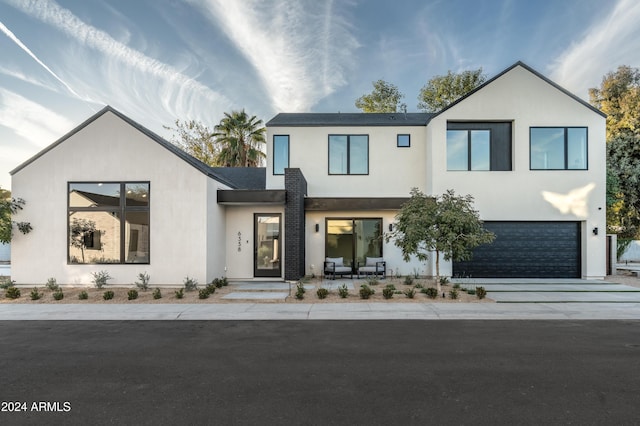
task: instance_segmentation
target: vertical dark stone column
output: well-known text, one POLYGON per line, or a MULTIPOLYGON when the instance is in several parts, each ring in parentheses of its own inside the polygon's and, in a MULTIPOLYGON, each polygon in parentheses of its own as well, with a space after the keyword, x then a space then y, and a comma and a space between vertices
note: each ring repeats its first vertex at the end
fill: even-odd
POLYGON ((304 201, 307 194, 307 182, 299 168, 285 168, 285 182, 286 198, 284 224, 285 233, 284 258, 284 268, 285 280, 293 281, 302 278, 305 274, 305 218, 304 201))

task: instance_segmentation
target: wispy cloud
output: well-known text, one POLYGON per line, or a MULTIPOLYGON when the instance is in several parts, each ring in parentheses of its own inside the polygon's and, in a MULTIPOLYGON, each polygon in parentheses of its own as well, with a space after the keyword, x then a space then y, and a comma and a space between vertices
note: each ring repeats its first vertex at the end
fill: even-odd
MULTIPOLYGON (((58 29, 73 39, 81 45, 97 51, 104 55, 108 65, 115 74, 110 75, 112 81, 118 81, 117 74, 125 74, 122 70, 123 65, 137 71, 138 83, 151 80, 156 80, 154 96, 159 96, 163 107, 166 111, 175 112, 176 116, 191 108, 189 104, 194 97, 202 98, 210 104, 225 105, 231 104, 224 96, 214 91, 190 77, 185 75, 179 70, 170 65, 163 63, 121 43, 102 30, 85 23, 71 12, 50 0, 7 0, 10 4, 31 16, 58 29), (156 84, 159 79, 161 84, 156 84)), ((135 99, 128 96, 128 103, 135 103, 135 99)), ((149 91, 154 90, 149 86, 149 91)), ((136 90, 130 86, 130 90, 136 90)))
POLYGON ((580 97, 587 98, 589 88, 598 86, 605 74, 624 64, 636 67, 640 65, 640 51, 638 43, 640 39, 640 3, 635 0, 619 0, 609 15, 601 18, 593 25, 585 31, 583 39, 566 49, 551 65, 551 79, 557 82, 580 97))
POLYGON ((191 0, 204 10, 211 21, 222 28, 228 37, 255 69, 269 94, 274 109, 280 111, 307 111, 318 101, 346 84, 348 73, 354 65, 354 54, 359 45, 347 20, 342 13, 337 12, 333 1, 320 2, 314 1, 280 0, 274 2, 213 0, 191 0))
POLYGON ((32 85, 33 85, 53 91, 57 91, 57 89, 48 84, 43 81, 39 80, 27 75, 22 72, 15 70, 13 70, 0 66, 0 73, 32 85))
POLYGON ((24 51, 30 56, 51 75, 58 81, 72 94, 77 98, 81 98, 73 89, 54 72, 45 64, 11 31, 0 21, 0 30, 6 35, 24 51))

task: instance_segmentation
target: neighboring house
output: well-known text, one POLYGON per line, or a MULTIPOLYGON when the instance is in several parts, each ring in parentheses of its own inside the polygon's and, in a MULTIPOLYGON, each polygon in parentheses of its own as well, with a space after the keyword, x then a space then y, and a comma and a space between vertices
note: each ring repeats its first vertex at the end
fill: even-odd
POLYGON ((605 115, 519 62, 439 113, 353 114, 279 114, 267 123, 267 169, 209 168, 108 106, 70 133, 13 171, 12 192, 28 202, 18 218, 32 223, 34 230, 28 235, 17 234, 12 243, 12 277, 19 283, 39 283, 51 276, 65 283, 89 283, 91 272, 106 269, 114 279, 110 283, 132 284, 139 272, 149 272, 152 284, 180 284, 187 275, 205 283, 223 274, 231 279, 298 279, 303 275, 322 274, 325 257, 343 257, 348 265, 364 261, 365 257, 384 257, 388 273, 434 273, 433 260, 425 264, 416 261, 404 262, 399 249, 383 238, 413 186, 435 196, 453 188, 460 195, 471 194, 487 228, 498 236, 493 244, 478 247, 471 262, 444 262, 445 275, 479 277, 534 277, 597 278, 605 276, 605 115), (96 231, 85 235, 73 234, 75 218, 95 223, 96 231))

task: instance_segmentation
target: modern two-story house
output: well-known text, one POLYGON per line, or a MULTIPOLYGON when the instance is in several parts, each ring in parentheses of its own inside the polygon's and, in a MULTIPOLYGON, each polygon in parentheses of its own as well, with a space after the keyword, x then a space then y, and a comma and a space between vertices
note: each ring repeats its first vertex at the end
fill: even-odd
POLYGON ((345 265, 353 268, 367 258, 384 258, 388 273, 433 275, 433 262, 403 261, 400 250, 382 237, 393 228, 395 215, 413 187, 435 196, 451 188, 458 194, 471 194, 485 226, 497 235, 494 243, 477 248, 471 261, 446 263, 441 272, 451 276, 508 277, 598 278, 605 276, 605 115, 522 63, 517 63, 439 113, 354 114, 282 113, 267 122, 267 164, 265 168, 213 168, 201 163, 109 106, 11 172, 13 193, 28 203, 17 219, 32 222, 33 232, 15 236, 12 245, 12 277, 20 284, 43 283, 49 276, 68 284, 90 283, 92 271, 108 270, 115 284, 131 284, 139 272, 148 272, 154 285, 180 284, 187 275, 205 283, 224 275, 230 279, 295 280, 304 275, 323 275, 324 259, 342 257, 345 265))

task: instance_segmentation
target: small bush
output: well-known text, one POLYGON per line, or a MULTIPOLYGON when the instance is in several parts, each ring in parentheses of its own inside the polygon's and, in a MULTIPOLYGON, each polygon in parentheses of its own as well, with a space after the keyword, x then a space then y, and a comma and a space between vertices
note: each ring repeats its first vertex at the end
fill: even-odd
POLYGON ((37 288, 38 287, 34 287, 31 292, 30 295, 31 300, 37 300, 41 299, 43 295, 37 288))
POLYGON ((48 279, 46 284, 46 288, 52 291, 54 291, 58 289, 59 287, 55 278, 52 277, 48 279))
POLYGON ((474 289, 468 289, 466 290, 467 294, 472 295, 476 295, 476 290, 474 289))
POLYGON ((96 288, 101 289, 106 285, 108 280, 112 278, 107 271, 102 270, 102 271, 97 272, 93 272, 92 275, 94 277, 92 281, 94 284, 96 288))
POLYGON ((476 287, 475 292, 478 299, 483 299, 486 297, 487 293, 487 292, 484 287, 480 286, 481 287, 476 287))
POLYGON ((407 285, 412 285, 414 281, 414 278, 412 276, 408 275, 404 277, 404 284, 407 285))
POLYGON ((366 284, 362 284, 360 288, 359 293, 361 299, 369 299, 371 295, 375 294, 375 290, 370 287, 370 286, 366 284))
POLYGON ((14 286, 12 286, 7 288, 5 293, 5 297, 11 299, 16 299, 20 297, 21 295, 20 289, 14 286))
POLYGON ((113 299, 114 295, 114 291, 108 290, 103 293, 103 299, 105 300, 109 300, 113 299))
POLYGON ((53 298, 57 301, 61 300, 65 297, 64 296, 62 289, 59 288, 53 292, 53 298))
POLYGON ((325 288, 321 287, 316 291, 316 294, 319 299, 324 299, 328 296, 329 292, 329 290, 325 288))
POLYGON ((138 280, 140 280, 135 282, 135 283, 138 288, 143 291, 147 291, 149 289, 149 285, 150 277, 146 272, 142 273, 139 273, 138 276, 138 280))
POLYGON ((134 289, 130 289, 132 290, 129 290, 127 294, 128 294, 128 300, 134 300, 138 298, 138 291, 134 289))
POLYGON ((84 290, 79 293, 78 298, 80 300, 86 300, 88 299, 88 295, 87 291, 84 291, 84 290))
POLYGON ((421 283, 416 283, 414 286, 414 288, 421 289, 425 288, 423 287, 425 286, 421 283))
POLYGON ((395 289, 391 286, 393 285, 388 285, 384 288, 383 288, 382 292, 384 299, 391 299, 393 296, 395 289))
POLYGON ((347 284, 342 284, 342 285, 338 287, 338 293, 341 298, 347 298, 349 294, 349 291, 346 285, 347 284))
POLYGON ((462 286, 458 283, 454 283, 453 286, 454 289, 460 289, 461 287, 462 286))
POLYGON ((162 296, 160 288, 155 288, 152 295, 155 300, 162 298, 162 296))
POLYGON ((440 276, 439 279, 441 285, 445 286, 449 284, 449 278, 445 276, 440 276))
POLYGON ((198 283, 196 279, 191 278, 187 276, 184 280, 184 289, 187 291, 193 291, 197 289, 197 287, 198 283))
POLYGON ((405 289, 403 293, 404 293, 407 298, 413 299, 415 295, 416 292, 414 288, 408 288, 410 289, 405 289))
POLYGON ((212 285, 213 285, 217 288, 222 288, 224 284, 223 285, 223 280, 218 278, 216 278, 212 281, 212 285))
POLYGON ((458 299, 459 293, 457 289, 453 288, 453 289, 449 291, 449 295, 451 299, 458 299))
POLYGON ((300 300, 304 299, 304 295, 306 291, 302 282, 298 282, 297 286, 296 287, 296 293, 295 295, 296 299, 300 300))
POLYGON ((0 289, 8 289, 15 286, 16 282, 17 281, 13 280, 3 279, 0 283, 0 289))
POLYGON ((221 279, 223 286, 228 286, 228 281, 227 277, 222 277, 221 279))
POLYGON ((424 288, 420 291, 423 293, 428 297, 431 299, 435 299, 438 295, 437 289, 432 287, 428 287, 430 288, 424 288))
POLYGON ((182 299, 184 296, 184 288, 183 290, 182 288, 176 291, 175 292, 175 297, 178 299, 182 299))
POLYGON ((210 295, 214 294, 216 290, 217 286, 216 288, 215 284, 211 283, 212 284, 208 284, 205 288, 205 291, 210 295))
MULTIPOLYGON (((200 289, 198 295, 199 299, 207 299, 210 295, 208 288, 208 287, 203 288, 205 289, 200 289)), ((215 290, 215 287, 214 288, 215 290)))
POLYGON ((379 279, 375 276, 373 276, 366 279, 368 285, 370 286, 374 286, 379 284, 379 279))

